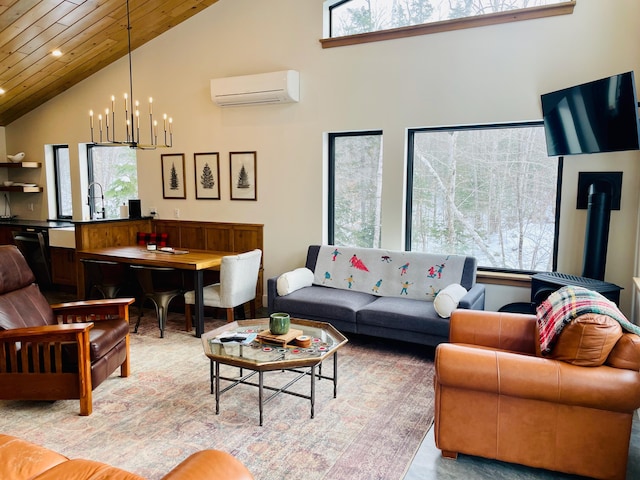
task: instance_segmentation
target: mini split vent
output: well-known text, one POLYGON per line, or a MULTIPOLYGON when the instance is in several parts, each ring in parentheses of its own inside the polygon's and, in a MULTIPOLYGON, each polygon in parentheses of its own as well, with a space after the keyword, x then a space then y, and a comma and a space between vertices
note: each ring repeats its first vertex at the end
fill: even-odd
POLYGON ((292 70, 242 76, 220 78, 211 80, 211 97, 213 102, 222 107, 290 103, 299 101, 299 72, 292 70))

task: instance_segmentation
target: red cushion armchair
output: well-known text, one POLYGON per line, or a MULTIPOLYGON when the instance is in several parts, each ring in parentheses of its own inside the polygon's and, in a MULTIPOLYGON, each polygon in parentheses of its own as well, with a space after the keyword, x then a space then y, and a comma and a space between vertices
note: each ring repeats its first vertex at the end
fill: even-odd
POLYGON ((621 332, 615 345, 601 366, 580 366, 561 360, 536 356, 537 337, 536 316, 482 311, 456 310, 451 318, 450 343, 437 346, 435 362, 436 373, 435 380, 436 405, 434 430, 436 445, 445 456, 454 458, 461 453, 573 474, 605 479, 625 479, 633 415, 640 406, 640 336, 621 332))
POLYGON ((130 298, 75 302, 50 306, 35 283, 35 277, 19 250, 14 245, 2 245, 0 252, 0 399, 11 400, 47 400, 80 399, 80 415, 90 415, 92 411, 92 391, 118 368, 123 377, 129 376, 129 306, 135 300, 130 298))

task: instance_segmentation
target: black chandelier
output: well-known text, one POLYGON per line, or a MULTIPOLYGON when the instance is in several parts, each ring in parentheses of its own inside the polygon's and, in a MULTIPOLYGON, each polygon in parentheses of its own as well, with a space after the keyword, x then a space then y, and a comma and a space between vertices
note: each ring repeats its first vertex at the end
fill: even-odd
POLYGON ((131 29, 129 5, 130 1, 126 0, 128 48, 129 72, 129 92, 124 94, 124 115, 120 114, 118 120, 116 113, 116 99, 114 95, 111 96, 111 108, 105 108, 104 119, 102 114, 98 114, 96 128, 93 109, 89 113, 91 138, 91 144, 102 146, 127 146, 137 149, 146 149, 167 148, 172 147, 172 127, 173 119, 166 114, 162 115, 162 124, 160 132, 160 142, 158 138, 159 130, 158 120, 153 117, 153 98, 149 97, 148 109, 149 125, 149 143, 142 143, 141 138, 140 117, 141 115, 139 101, 134 102, 131 43, 131 29), (116 132, 116 125, 120 121, 124 134, 119 141, 116 132))

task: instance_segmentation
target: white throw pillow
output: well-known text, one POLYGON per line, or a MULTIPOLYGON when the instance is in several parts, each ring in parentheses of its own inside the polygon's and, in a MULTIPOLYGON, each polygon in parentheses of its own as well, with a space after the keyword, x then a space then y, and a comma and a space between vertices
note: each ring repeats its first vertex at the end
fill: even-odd
POLYGON ((301 288, 312 285, 314 277, 313 271, 303 267, 285 273, 279 276, 277 280, 277 292, 280 297, 291 293, 301 288))
POLYGON ((467 292, 467 290, 459 284, 450 284, 438 293, 434 300, 434 307, 439 316, 443 318, 448 318, 457 307, 460 300, 467 292))

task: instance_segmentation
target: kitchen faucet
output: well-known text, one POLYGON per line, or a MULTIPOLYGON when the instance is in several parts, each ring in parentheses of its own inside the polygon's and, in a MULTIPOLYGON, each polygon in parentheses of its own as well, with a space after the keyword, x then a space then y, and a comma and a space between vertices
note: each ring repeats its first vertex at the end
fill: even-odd
POLYGON ((91 182, 88 187, 88 204, 90 208, 93 212, 92 219, 96 219, 97 214, 95 207, 95 199, 100 197, 102 207, 101 209, 102 219, 106 218, 104 198, 104 193, 103 188, 101 184, 97 182, 91 182), (99 197, 91 193, 95 192, 95 188, 96 184, 100 189, 100 195, 99 197), (94 203, 92 205, 92 200, 94 203), (91 208, 93 205, 93 210, 91 208))

